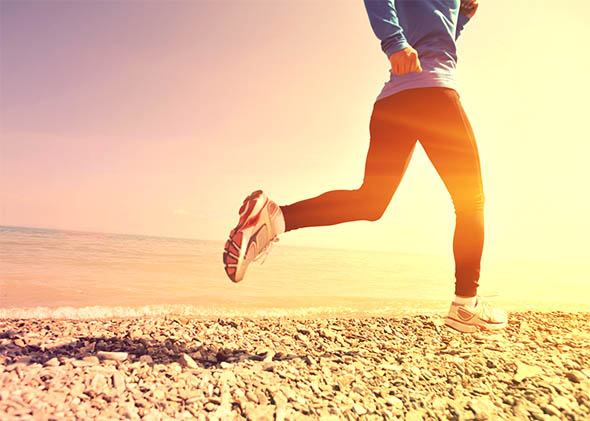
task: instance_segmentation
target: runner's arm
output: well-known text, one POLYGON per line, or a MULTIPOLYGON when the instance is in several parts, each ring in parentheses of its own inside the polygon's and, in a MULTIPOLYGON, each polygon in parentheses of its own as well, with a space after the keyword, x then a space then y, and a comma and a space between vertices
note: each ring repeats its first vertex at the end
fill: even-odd
POLYGON ((466 24, 475 14, 478 8, 479 4, 479 0, 460 0, 460 8, 456 28, 455 41, 458 37, 466 24))
POLYGON ((395 7, 394 0, 363 0, 367 11, 371 26, 377 38, 381 40, 381 48, 389 58, 394 53, 410 46, 405 37, 398 18, 395 7))
POLYGON ((457 40, 461 32, 466 24, 470 20, 467 16, 462 13, 459 13, 457 22, 455 40, 457 40))

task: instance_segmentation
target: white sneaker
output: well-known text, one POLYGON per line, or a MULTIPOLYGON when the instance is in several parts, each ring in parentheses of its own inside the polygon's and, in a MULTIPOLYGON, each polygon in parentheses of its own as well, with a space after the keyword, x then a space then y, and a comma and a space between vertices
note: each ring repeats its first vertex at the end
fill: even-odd
POLYGON ((238 282, 243 279, 248 265, 262 256, 267 257, 272 241, 278 241, 277 234, 274 229, 273 219, 280 215, 280 207, 266 196, 261 190, 257 190, 245 199, 239 211, 240 218, 236 227, 232 230, 224 248, 223 259, 226 273, 233 282, 238 282))
POLYGON ((450 308, 449 312, 445 319, 445 324, 457 330, 470 333, 479 330, 502 330, 507 324, 507 314, 502 310, 494 308, 486 301, 480 297, 477 297, 476 307, 472 307, 452 302, 450 308))

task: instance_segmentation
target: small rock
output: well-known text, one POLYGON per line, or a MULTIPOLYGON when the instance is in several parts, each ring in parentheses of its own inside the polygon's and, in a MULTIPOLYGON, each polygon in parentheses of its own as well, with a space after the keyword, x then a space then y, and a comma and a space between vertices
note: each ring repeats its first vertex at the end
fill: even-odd
POLYGON ((257 389, 255 393, 256 393, 257 398, 260 405, 267 405, 268 403, 268 398, 264 392, 261 389, 257 389))
POLYGON ((552 405, 550 404, 548 404, 541 407, 541 409, 546 413, 550 415, 558 416, 558 418, 561 414, 559 410, 552 405))
POLYGON ((522 419, 528 419, 528 412, 526 406, 526 405, 523 401, 519 400, 517 402, 516 400, 512 408, 514 414, 517 418, 522 419))
POLYGON ((424 417, 424 413, 423 411, 415 410, 411 410, 406 414, 405 418, 405 421, 423 421, 424 417))
POLYGON ((294 338, 299 341, 305 342, 307 341, 307 337, 303 334, 302 333, 298 333, 296 334, 295 334, 294 338))
POLYGON ((142 419, 144 421, 160 421, 162 418, 162 413, 155 409, 152 409, 143 416, 142 419))
POLYGON ((139 360, 140 362, 149 364, 153 363, 153 360, 151 356, 147 355, 141 355, 139 358, 139 360))
POLYGON ((367 413, 367 410, 361 405, 357 403, 355 403, 353 407, 355 411, 358 415, 363 415, 367 413))
POLYGON ((441 327, 445 325, 445 323, 443 319, 439 317, 431 317, 430 320, 435 327, 441 327))
POLYGON ((129 335, 131 339, 138 339, 143 337, 143 333, 140 329, 136 329, 136 330, 131 331, 129 335))
POLYGON ((333 340, 337 337, 336 333, 328 329, 323 329, 320 331, 320 335, 325 338, 329 340, 333 340))
POLYGON ((434 398, 432 402, 432 408, 436 411, 440 412, 445 410, 447 406, 447 402, 446 399, 440 398, 436 397, 438 398, 434 398))
POLYGON ((552 394, 551 401, 551 405, 552 405, 557 408, 566 410, 570 408, 571 407, 571 403, 569 399, 568 400, 565 396, 553 395, 552 394))
POLYGON ((218 407, 218 406, 216 403, 212 402, 208 402, 204 405, 204 409, 209 412, 211 412, 215 411, 218 407))
POLYGON ((97 354, 99 358, 105 359, 106 360, 121 361, 125 361, 128 357, 128 353, 126 352, 113 352, 99 351, 97 354))
POLYGON ((266 421, 272 421, 274 418, 274 405, 267 405, 263 404, 257 406, 251 407, 253 406, 247 406, 245 411, 248 418, 253 420, 266 421))
POLYGON ((473 411, 478 419, 488 419, 492 418, 494 411, 494 406, 492 402, 488 399, 484 398, 479 398, 477 399, 473 399, 469 402, 469 406, 473 411))
POLYGON ((258 398, 255 393, 250 390, 247 390, 245 393, 246 398, 247 398, 251 401, 257 404, 259 403, 258 398))
MULTIPOLYGON (((275 421, 285 421, 287 412, 285 407, 281 407, 277 406, 275 414, 275 421)), ((332 420, 328 418, 320 417, 320 421, 332 421, 332 420)), ((338 420, 337 416, 334 420, 334 421, 338 420)))
POLYGON ((401 371, 403 367, 398 364, 384 363, 379 366, 379 368, 381 368, 385 370, 401 371))
POLYGON ((90 364, 95 365, 99 364, 99 360, 98 357, 94 356, 87 356, 82 358, 83 361, 90 364))
POLYGON ((44 365, 46 366, 55 367, 59 366, 60 364, 59 360, 55 357, 54 357, 47 361, 46 361, 44 365))
POLYGON ((403 407, 403 401, 398 398, 394 396, 387 396, 385 399, 387 405, 391 406, 396 410, 401 410, 403 407))
POLYGON ((233 371, 231 370, 224 370, 221 374, 219 378, 219 384, 222 385, 227 385, 231 387, 232 386, 236 383, 236 377, 233 371))
POLYGON ((274 356, 275 356, 275 352, 271 350, 269 350, 266 355, 264 359, 263 358, 263 362, 271 362, 274 356))
POLYGON ((186 354, 182 354, 181 358, 180 359, 181 364, 188 368, 194 369, 199 367, 197 363, 195 362, 193 358, 186 354))
POLYGON ((532 418, 533 418, 539 421, 545 421, 547 417, 539 407, 533 404, 532 404, 527 408, 532 418))
POLYGON ((128 403, 127 403, 122 406, 121 414, 125 417, 128 418, 139 418, 138 410, 137 409, 134 404, 128 403))
POLYGON ((585 380, 586 380, 586 376, 580 371, 578 370, 574 370, 567 373, 566 376, 569 380, 576 383, 580 383, 585 380))
POLYGON ((231 414, 231 410, 230 408, 223 406, 219 406, 221 407, 218 407, 214 414, 216 419, 221 420, 227 420, 232 419, 231 414))
POLYGON ((95 342, 91 342, 86 345, 80 348, 79 351, 81 353, 93 353, 95 349, 96 344, 95 342))
POLYGON ((102 374, 96 374, 92 379, 90 382, 90 390, 96 394, 101 394, 104 389, 107 383, 106 380, 102 374))
POLYGON ((276 366, 277 365, 273 362, 265 362, 267 363, 263 363, 262 366, 263 370, 266 371, 273 372, 276 366))
POLYGON ((521 382, 524 378, 536 376, 542 374, 542 370, 540 367, 528 365, 521 362, 517 362, 517 370, 515 374, 513 379, 517 382, 521 382))
POLYGON ((81 383, 76 383, 71 386, 70 385, 69 391, 70 395, 76 397, 80 395, 84 392, 85 388, 85 386, 81 383))
POLYGON ((220 397, 220 406, 231 409, 231 405, 232 399, 230 392, 226 390, 226 391, 223 392, 220 397))
POLYGON ((115 372, 113 375, 112 379, 113 385, 117 392, 122 393, 125 389, 126 388, 125 379, 122 374, 118 373, 120 372, 115 372))

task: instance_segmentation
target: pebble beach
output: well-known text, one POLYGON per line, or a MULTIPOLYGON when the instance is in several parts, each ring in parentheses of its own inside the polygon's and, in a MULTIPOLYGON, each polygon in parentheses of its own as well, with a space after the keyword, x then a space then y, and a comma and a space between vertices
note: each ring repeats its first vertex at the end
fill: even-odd
POLYGON ((406 317, 334 318, 251 318, 205 319, 172 316, 88 320, 0 319, 0 420, 125 419, 164 420, 188 419, 209 420, 422 420, 493 420, 497 419, 590 420, 590 312, 511 312, 508 326, 504 331, 463 334, 446 327, 440 315, 415 315, 406 317))

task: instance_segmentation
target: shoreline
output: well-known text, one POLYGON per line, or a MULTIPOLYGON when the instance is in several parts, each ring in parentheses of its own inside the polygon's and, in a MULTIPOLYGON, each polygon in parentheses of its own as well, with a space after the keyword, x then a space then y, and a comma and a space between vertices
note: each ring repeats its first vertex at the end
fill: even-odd
POLYGON ((0 418, 41 419, 56 418, 107 419, 251 419, 255 420, 306 419, 411 419, 516 419, 569 420, 584 419, 590 411, 590 312, 511 312, 508 326, 504 331, 462 334, 445 326, 440 315, 411 315, 403 317, 341 317, 319 318, 277 317, 207 319, 173 315, 103 319, 0 319, 0 418))
MULTIPOLYGON (((188 304, 173 303, 163 304, 124 305, 110 304, 79 305, 27 306, 0 307, 0 320, 108 320, 126 318, 160 318, 181 317, 193 319, 214 320, 219 318, 244 319, 282 318, 295 319, 336 318, 353 318, 364 319, 376 317, 398 318, 423 315, 443 317, 448 311, 450 299, 377 298, 367 297, 309 297, 305 296, 287 297, 249 297, 244 298, 226 297, 218 302, 219 297, 203 297, 198 303, 188 304)), ((537 301, 531 304, 524 305, 515 301, 493 299, 493 305, 512 313, 535 312, 540 314, 579 313, 590 313, 590 304, 579 302, 553 302, 537 301)))

